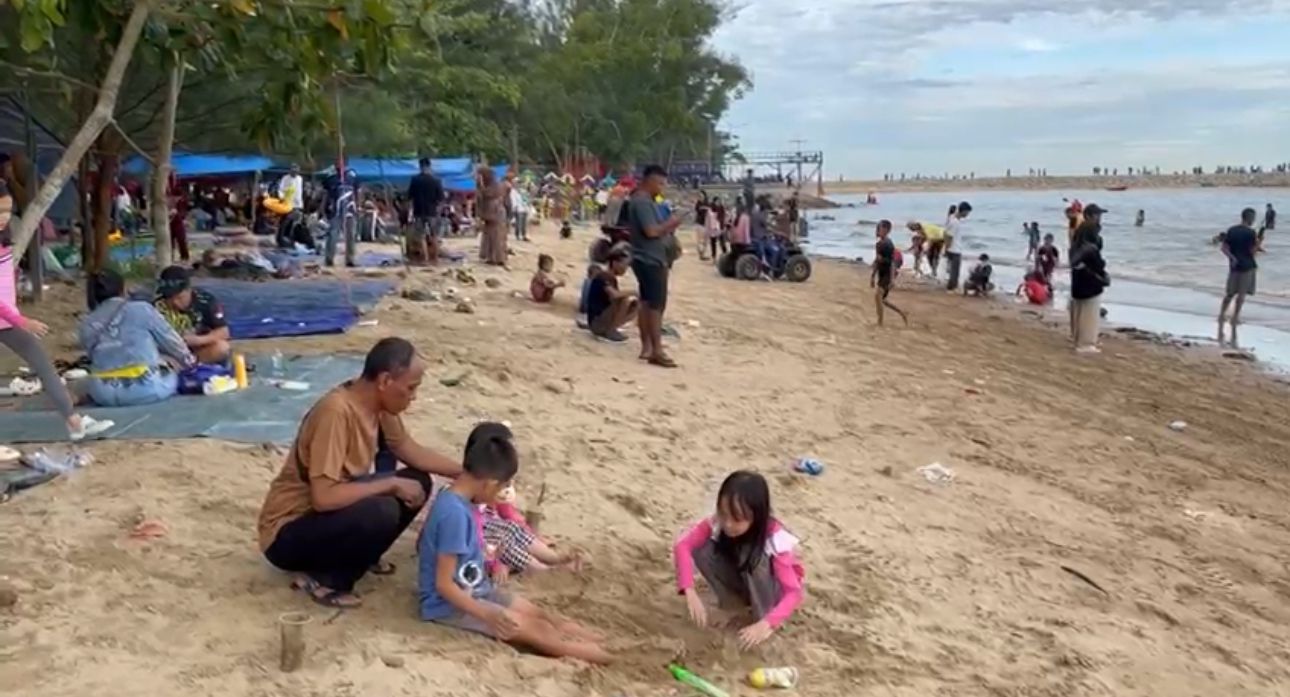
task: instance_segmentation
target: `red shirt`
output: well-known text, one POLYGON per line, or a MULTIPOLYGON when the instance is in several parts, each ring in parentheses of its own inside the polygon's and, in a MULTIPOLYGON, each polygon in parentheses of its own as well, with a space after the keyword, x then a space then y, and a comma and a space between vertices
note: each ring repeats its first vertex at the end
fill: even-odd
POLYGON ((1029 302, 1036 305, 1046 305, 1050 299, 1050 293, 1046 284, 1036 279, 1030 279, 1024 282, 1024 290, 1029 302))

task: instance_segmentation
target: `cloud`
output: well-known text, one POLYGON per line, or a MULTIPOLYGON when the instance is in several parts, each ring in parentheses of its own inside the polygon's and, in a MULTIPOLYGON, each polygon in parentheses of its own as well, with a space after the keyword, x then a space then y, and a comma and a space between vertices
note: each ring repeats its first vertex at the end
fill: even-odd
POLYGON ((1290 89, 1290 50, 1279 37, 1290 31, 1290 0, 1090 0, 1077 4, 1047 0, 821 0, 805 9, 797 0, 750 0, 715 37, 717 47, 738 57, 751 71, 756 86, 727 119, 748 148, 773 149, 798 136, 827 151, 831 173, 874 174, 891 170, 890 157, 931 170, 1019 167, 1011 162, 1049 158, 1042 166, 1085 171, 1085 159, 1111 162, 1123 146, 1162 154, 1176 146, 1179 159, 1253 159, 1275 147, 1290 149, 1290 134, 1281 135, 1275 125, 1287 116, 1278 95, 1290 89), (1228 123, 1256 131, 1234 134, 1228 123))

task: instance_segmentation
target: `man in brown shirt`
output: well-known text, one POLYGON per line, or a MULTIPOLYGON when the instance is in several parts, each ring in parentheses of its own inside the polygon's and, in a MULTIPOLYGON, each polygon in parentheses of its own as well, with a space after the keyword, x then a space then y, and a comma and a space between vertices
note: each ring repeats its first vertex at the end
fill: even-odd
POLYGON ((308 592, 317 603, 335 607, 355 607, 361 602, 353 592, 354 583, 369 571, 379 574, 392 573, 392 566, 381 567, 380 559, 419 512, 431 490, 430 474, 454 477, 462 471, 460 463, 419 445, 406 433, 400 415, 413 401, 425 370, 411 343, 401 338, 386 338, 377 343, 366 356, 362 377, 336 387, 318 401, 304 419, 282 469, 271 484, 260 513, 258 527, 260 547, 268 560, 278 568, 299 573, 295 586, 308 592), (396 461, 407 466, 396 471, 396 461))

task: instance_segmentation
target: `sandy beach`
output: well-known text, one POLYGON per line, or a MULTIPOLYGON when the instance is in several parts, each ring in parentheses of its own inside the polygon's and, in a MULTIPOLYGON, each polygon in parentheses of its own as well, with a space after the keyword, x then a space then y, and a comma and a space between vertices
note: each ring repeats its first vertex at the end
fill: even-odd
MULTIPOLYGON (((1290 694, 1290 477, 1288 388, 1250 365, 1110 335, 1099 357, 1075 357, 1056 319, 903 282, 892 298, 911 315, 911 327, 875 328, 867 267, 820 259, 806 285, 727 281, 688 251, 675 272, 668 320, 682 335, 669 346, 682 368, 665 372, 636 361, 637 346, 596 343, 572 324, 590 229, 561 242, 549 226, 518 248, 509 272, 473 266, 475 314, 455 313, 453 303, 386 299, 374 314, 380 324, 343 335, 247 344, 251 352, 363 352, 382 335, 413 339, 431 366, 406 422, 421 442, 454 455, 479 419, 510 420, 522 452, 518 489, 527 508, 545 486, 543 534, 590 552, 594 565, 583 577, 559 573, 518 581, 519 591, 611 634, 621 661, 606 669, 524 655, 509 647, 417 621, 415 531, 410 530, 388 555, 398 573, 360 582, 365 607, 338 615, 307 602, 256 551, 254 518, 283 452, 216 441, 106 442, 90 445, 97 464, 0 505, 0 574, 18 602, 0 610, 0 692, 18 695, 220 695, 424 695, 655 696, 686 694, 662 668, 677 653, 697 672, 740 696, 758 694, 741 681, 753 667, 791 665, 803 672, 797 695, 894 697, 1255 696, 1290 694), (783 630, 761 649, 741 654, 733 634, 692 628, 673 586, 670 545, 682 527, 709 512, 721 477, 739 467, 767 474, 777 515, 802 539, 808 599, 783 630), (291 675, 278 671, 276 617, 291 610, 311 613, 305 668, 291 675), (527 288, 538 251, 550 252, 573 287, 545 308, 513 295, 527 288), (156 541, 131 540, 129 530, 142 518, 162 520, 170 532, 156 541), (819 478, 789 472, 788 460, 807 454, 826 464, 819 478), (931 483, 915 470, 937 461, 956 474, 949 483, 931 483)), ((60 287, 30 313, 57 328, 46 345, 64 354, 80 290, 60 287)), ((405 288, 442 289, 450 281, 438 271, 412 270, 405 288)))

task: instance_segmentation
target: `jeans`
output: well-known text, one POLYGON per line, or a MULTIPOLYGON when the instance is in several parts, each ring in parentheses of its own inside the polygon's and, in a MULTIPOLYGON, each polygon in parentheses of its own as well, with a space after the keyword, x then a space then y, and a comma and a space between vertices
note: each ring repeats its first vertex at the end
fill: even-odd
MULTIPOLYGON (((269 562, 282 570, 303 573, 321 585, 339 592, 351 592, 354 586, 381 558, 418 514, 419 508, 406 506, 393 494, 368 497, 342 509, 326 512, 311 512, 283 526, 264 554, 269 562)), ((417 470, 403 469, 391 476, 416 480, 428 497, 432 487, 430 476, 417 470)))
POLYGON ((783 251, 780 245, 773 238, 766 237, 754 241, 753 245, 758 255, 773 275, 781 268, 783 251))
POLYGON ((144 377, 136 379, 108 379, 92 378, 88 380, 88 394, 95 404, 106 407, 118 407, 148 404, 163 401, 176 395, 178 391, 178 374, 168 371, 155 371, 144 377))
POLYGON ((325 246, 324 261, 327 266, 333 266, 339 237, 343 234, 345 247, 345 265, 350 266, 355 266, 356 238, 357 221, 352 215, 338 215, 333 217, 329 223, 325 246))
POLYGON ((947 286, 947 290, 953 291, 958 289, 962 258, 962 254, 958 252, 946 252, 945 255, 948 280, 947 286))
POLYGON ((514 222, 515 236, 517 240, 527 240, 527 223, 528 215, 524 212, 519 212, 514 215, 514 222))

